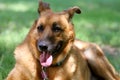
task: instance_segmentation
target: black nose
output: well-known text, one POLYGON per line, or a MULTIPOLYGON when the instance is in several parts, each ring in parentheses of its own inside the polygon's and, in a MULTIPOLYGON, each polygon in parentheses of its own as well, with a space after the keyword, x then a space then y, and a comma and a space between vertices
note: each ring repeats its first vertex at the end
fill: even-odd
POLYGON ((39 50, 43 51, 47 51, 48 49, 48 43, 45 41, 40 41, 39 40, 38 45, 39 50))
POLYGON ((46 44, 40 44, 39 47, 40 50, 43 51, 47 51, 48 47, 46 44))

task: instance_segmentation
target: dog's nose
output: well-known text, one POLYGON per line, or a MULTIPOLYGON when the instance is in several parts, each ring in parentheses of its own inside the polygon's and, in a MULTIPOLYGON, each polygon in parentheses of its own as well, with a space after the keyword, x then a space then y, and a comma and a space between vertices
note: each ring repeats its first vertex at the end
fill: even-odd
POLYGON ((43 51, 47 51, 48 47, 46 44, 40 44, 39 47, 40 50, 43 51))
POLYGON ((47 51, 48 49, 48 45, 50 44, 46 41, 38 41, 38 46, 39 50, 43 51, 47 51))

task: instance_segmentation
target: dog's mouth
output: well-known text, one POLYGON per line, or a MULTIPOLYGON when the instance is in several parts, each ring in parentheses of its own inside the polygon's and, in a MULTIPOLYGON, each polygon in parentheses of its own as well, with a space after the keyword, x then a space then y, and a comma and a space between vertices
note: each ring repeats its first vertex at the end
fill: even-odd
POLYGON ((48 52, 45 52, 43 51, 40 56, 40 62, 43 67, 47 67, 51 65, 53 60, 53 56, 48 52))
POLYGON ((63 43, 64 42, 60 41, 55 48, 54 48, 50 51, 45 50, 47 51, 41 51, 40 59, 40 63, 43 67, 47 67, 51 66, 51 65, 53 61, 53 57, 54 57, 59 54, 62 49, 63 43))

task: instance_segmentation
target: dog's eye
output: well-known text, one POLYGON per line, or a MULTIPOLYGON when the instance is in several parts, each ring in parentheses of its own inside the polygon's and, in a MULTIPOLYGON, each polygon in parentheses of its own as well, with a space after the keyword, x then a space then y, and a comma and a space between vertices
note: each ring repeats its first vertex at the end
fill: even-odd
POLYGON ((45 29, 44 28, 43 25, 39 25, 37 28, 38 31, 41 32, 45 29))
POLYGON ((53 23, 52 27, 52 31, 55 32, 61 32, 62 30, 58 24, 57 23, 53 23))

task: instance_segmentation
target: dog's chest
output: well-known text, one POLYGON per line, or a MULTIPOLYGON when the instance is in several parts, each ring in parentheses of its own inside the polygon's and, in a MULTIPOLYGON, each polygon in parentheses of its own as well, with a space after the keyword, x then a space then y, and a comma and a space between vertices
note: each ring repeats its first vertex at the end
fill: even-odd
POLYGON ((67 58, 69 59, 64 63, 64 65, 59 66, 55 67, 51 67, 47 69, 46 73, 48 77, 49 80, 74 80, 72 79, 76 70, 77 65, 75 60, 74 57, 70 56, 72 57, 67 58))

